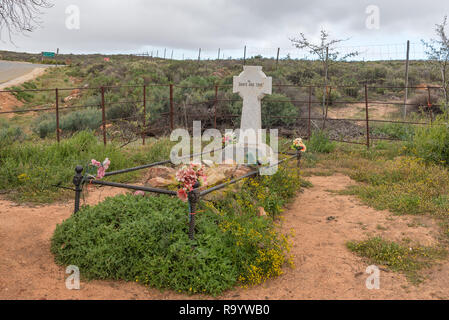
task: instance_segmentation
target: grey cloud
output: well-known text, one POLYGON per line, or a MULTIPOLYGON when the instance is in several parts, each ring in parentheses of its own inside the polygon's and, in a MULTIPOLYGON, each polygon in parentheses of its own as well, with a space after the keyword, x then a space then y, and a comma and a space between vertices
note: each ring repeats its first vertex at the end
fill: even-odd
POLYGON ((370 44, 373 38, 389 43, 397 35, 404 37, 428 37, 432 35, 435 23, 440 22, 445 14, 449 13, 449 4, 448 0, 408 1, 381 0, 377 1, 358 0, 344 1, 318 0, 313 1, 283 0, 187 0, 130 0, 126 1, 110 0, 83 1, 79 0, 60 0, 42 16, 43 28, 25 37, 17 35, 14 39, 18 49, 6 42, 1 45, 6 49, 25 51, 41 51, 49 47, 60 47, 63 52, 104 52, 139 51, 143 46, 166 47, 188 49, 240 48, 246 44, 250 46, 291 46, 288 38, 303 32, 316 37, 323 25, 327 26, 335 38, 355 37, 360 44, 370 44), (369 5, 377 5, 380 9, 381 29, 375 32, 365 29, 365 8, 369 5), (65 8, 71 4, 79 6, 81 13, 81 30, 69 30, 65 28, 65 8))

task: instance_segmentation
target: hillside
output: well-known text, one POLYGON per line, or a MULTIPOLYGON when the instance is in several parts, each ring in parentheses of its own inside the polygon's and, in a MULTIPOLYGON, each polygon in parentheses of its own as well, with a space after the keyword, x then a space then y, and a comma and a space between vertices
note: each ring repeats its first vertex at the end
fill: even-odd
MULTIPOLYGON (((92 55, 60 55, 51 61, 45 59, 44 63, 66 64, 67 66, 48 70, 44 76, 9 89, 30 91, 12 93, 18 101, 17 106, 11 106, 12 110, 30 110, 55 107, 55 90, 41 91, 34 90, 60 88, 58 95, 63 120, 60 127, 64 136, 86 128, 98 129, 101 123, 101 109, 102 100, 100 87, 105 86, 104 97, 107 122, 119 127, 113 132, 127 130, 126 136, 134 136, 140 132, 143 119, 143 85, 147 86, 146 98, 147 134, 156 135, 166 132, 170 125, 168 117, 170 110, 170 84, 175 84, 173 94, 175 126, 187 126, 193 120, 202 120, 204 127, 238 127, 241 106, 240 98, 231 92, 232 77, 241 72, 243 60, 180 61, 127 55, 116 55, 108 56, 96 54, 92 55)), ((365 96, 363 85, 369 85, 369 98, 374 116, 383 119, 396 119, 401 117, 401 104, 404 98, 404 79, 405 67, 403 61, 372 61, 368 62, 338 62, 331 67, 329 74, 331 86, 337 86, 328 91, 327 107, 329 118, 364 118, 365 96), (377 106, 373 101, 381 101, 377 106)), ((245 62, 249 65, 262 65, 265 73, 273 78, 273 94, 264 98, 263 111, 263 126, 298 130, 301 135, 307 134, 304 119, 308 112, 309 86, 316 86, 311 93, 311 118, 322 117, 321 103, 323 95, 323 68, 320 62, 301 60, 280 60, 278 64, 272 59, 253 57, 245 62)), ((419 106, 426 106, 428 97, 427 85, 438 85, 438 73, 425 61, 410 61, 409 86, 422 87, 408 90, 410 110, 418 111, 419 106)), ((56 129, 55 114, 39 111, 38 115, 22 112, 14 121, 19 124, 32 123, 31 130, 42 138, 53 135, 56 129)), ((364 133, 357 123, 331 121, 328 125, 329 130, 334 129, 333 137, 344 136, 358 137, 364 133)), ((18 60, 38 63, 41 55, 0 51, 1 59, 18 60)), ((430 96, 432 105, 438 103, 442 95, 434 89, 430 96)), ((319 120, 313 122, 314 126, 321 127, 319 120)), ((410 113, 409 118, 416 121, 416 116, 410 113)))

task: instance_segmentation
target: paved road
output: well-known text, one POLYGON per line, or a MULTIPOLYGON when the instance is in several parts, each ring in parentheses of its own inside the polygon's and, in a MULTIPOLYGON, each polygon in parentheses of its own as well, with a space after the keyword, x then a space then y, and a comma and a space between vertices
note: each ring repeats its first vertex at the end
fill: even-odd
POLYGON ((41 68, 49 65, 37 64, 33 64, 24 62, 20 62, 6 61, 0 60, 0 83, 3 83, 13 79, 17 78, 26 74, 32 71, 36 68, 41 68))

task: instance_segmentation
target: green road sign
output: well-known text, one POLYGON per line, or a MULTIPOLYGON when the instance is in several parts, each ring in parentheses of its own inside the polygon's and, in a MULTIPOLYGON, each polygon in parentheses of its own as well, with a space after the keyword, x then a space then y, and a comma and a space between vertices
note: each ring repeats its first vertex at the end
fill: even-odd
POLYGON ((42 56, 47 57, 55 57, 55 53, 53 52, 42 52, 42 56))

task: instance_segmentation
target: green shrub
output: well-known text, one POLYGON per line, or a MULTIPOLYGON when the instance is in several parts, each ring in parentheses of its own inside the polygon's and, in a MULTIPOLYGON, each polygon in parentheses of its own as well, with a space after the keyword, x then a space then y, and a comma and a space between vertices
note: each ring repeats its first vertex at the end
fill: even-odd
POLYGON ((408 144, 407 149, 410 153, 429 162, 432 162, 445 165, 449 165, 449 126, 442 121, 437 121, 432 125, 415 128, 415 134, 412 141, 408 144))
MULTIPOLYGON (((325 103, 331 105, 333 105, 337 100, 341 98, 341 93, 334 88, 328 93, 326 93, 325 103)), ((318 87, 316 88, 315 89, 315 95, 316 99, 320 102, 322 102, 323 98, 323 88, 318 87)))
POLYGON ((287 79, 292 83, 296 85, 306 85, 310 83, 310 82, 316 74, 315 72, 310 69, 301 69, 299 70, 294 72, 288 75, 287 74, 287 79))
POLYGON ((20 127, 14 127, 16 126, 11 127, 8 122, 8 121, 1 119, 0 120, 0 149, 1 149, 17 141, 17 142, 21 142, 26 139, 26 135, 20 127))
POLYGON ((266 128, 270 128, 280 126, 289 126, 296 123, 296 119, 299 115, 297 106, 296 108, 290 101, 290 98, 282 94, 277 94, 275 93, 264 98, 262 105, 262 125, 266 128), (275 117, 283 117, 281 118, 273 118, 275 117))
POLYGON ((93 158, 101 161, 107 157, 111 158, 111 170, 129 167, 130 157, 112 144, 104 147, 92 133, 83 131, 68 139, 61 140, 59 144, 55 142, 50 143, 46 141, 38 143, 31 141, 11 144, 3 147, 0 156, 0 189, 13 191, 10 197, 17 201, 49 202, 61 197, 61 190, 51 187, 59 183, 71 186, 75 165, 83 165, 93 158))
POLYGON ((216 294, 233 286, 237 280, 237 270, 233 264, 232 250, 229 237, 221 231, 213 214, 206 212, 197 216, 197 232, 194 248, 188 237, 187 213, 188 209, 186 204, 177 199, 166 196, 154 197, 138 197, 131 195, 124 195, 108 199, 94 207, 86 207, 57 227, 53 236, 51 250, 56 256, 56 262, 66 265, 71 264, 79 266, 82 275, 88 279, 120 279, 139 282, 159 288, 168 288, 192 293, 201 292, 216 294))
MULTIPOLYGON (((100 127, 102 120, 101 111, 94 108, 88 108, 88 109, 76 111, 60 116, 60 121, 59 126, 63 133, 72 133, 88 129, 94 130, 100 127)), ((39 137, 44 138, 55 133, 56 131, 56 118, 54 114, 46 114, 39 117, 34 123, 33 130, 39 137)))
POLYGON ((20 90, 24 90, 27 88, 23 88, 16 86, 11 87, 13 88, 7 88, 7 90, 17 90, 11 93, 17 98, 17 100, 25 102, 31 102, 34 97, 33 93, 28 91, 22 91, 20 90))
POLYGON ((124 119, 131 120, 128 118, 138 115, 137 110, 138 112, 138 108, 136 104, 132 103, 110 103, 106 109, 106 117, 111 120, 124 119))
MULTIPOLYGON (((296 118, 299 114, 298 108, 293 105, 290 101, 290 98, 282 94, 272 94, 264 98, 262 102, 262 126, 265 128, 273 128, 283 126, 290 126, 296 122, 296 118)), ((234 123, 240 123, 242 108, 242 101, 238 101, 228 105, 229 113, 238 116, 234 118, 234 123)), ((239 95, 235 94, 231 99, 239 99, 239 95)))
POLYGON ((275 232, 275 227, 271 219, 257 216, 258 206, 264 204, 274 213, 280 213, 280 206, 293 196, 299 188, 298 177, 287 173, 285 169, 281 169, 272 177, 262 177, 258 180, 247 179, 239 193, 227 192, 224 200, 201 202, 196 217, 196 232, 194 242, 188 239, 188 206, 178 199, 164 196, 138 197, 130 194, 109 198, 95 206, 86 206, 57 227, 53 236, 51 249, 58 263, 63 265, 76 264, 80 269, 81 275, 89 279, 119 279, 138 282, 153 287, 192 293, 201 293, 217 295, 239 283, 244 286, 261 283, 267 279, 282 274, 282 266, 290 261, 288 238, 275 232))
POLYGON ((393 123, 384 123, 376 126, 372 126, 370 131, 371 134, 376 135, 385 136, 389 138, 398 139, 405 141, 411 140, 413 137, 415 129, 413 125, 393 123))
POLYGON ((421 278, 417 271, 423 268, 428 267, 433 263, 433 259, 441 257, 445 255, 445 251, 437 248, 418 246, 414 246, 399 244, 391 241, 385 240, 379 237, 375 237, 359 242, 352 241, 347 243, 348 249, 363 257, 368 258, 372 264, 373 263, 386 266, 392 270, 403 272, 407 275, 409 279, 417 283, 421 278))
MULTIPOLYGON (((93 158, 101 161, 108 157, 111 161, 110 170, 122 169, 167 159, 174 144, 167 139, 163 138, 150 142, 145 146, 131 147, 124 149, 113 143, 108 143, 107 147, 90 131, 81 131, 67 139, 62 139, 59 145, 55 140, 15 141, 1 147, 0 158, 0 190, 8 191, 8 198, 18 202, 25 201, 39 203, 47 203, 61 199, 73 198, 73 192, 53 187, 58 184, 71 187, 75 165, 85 165, 93 158)), ((123 182, 135 178, 138 172, 111 177, 112 181, 123 182)))
POLYGON ((335 142, 330 141, 328 135, 325 131, 319 130, 321 131, 316 131, 312 132, 311 138, 309 140, 306 145, 307 146, 307 150, 311 152, 325 153, 329 153, 334 150, 336 146, 335 142))
POLYGON ((379 210, 383 210, 387 209, 398 214, 431 214, 437 216, 446 217, 449 209, 449 203, 445 200, 449 190, 449 176, 446 168, 433 164, 427 164, 421 159, 414 157, 396 157, 392 160, 380 159, 369 162, 361 160, 352 165, 352 171, 349 176, 355 180, 363 183, 356 186, 352 186, 346 193, 359 196, 366 204, 379 210))
POLYGON ((343 86, 341 89, 345 95, 354 98, 358 98, 361 87, 359 83, 354 79, 350 79, 350 80, 343 81, 343 86))

